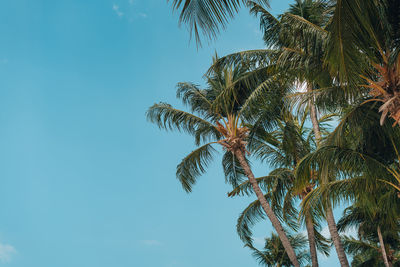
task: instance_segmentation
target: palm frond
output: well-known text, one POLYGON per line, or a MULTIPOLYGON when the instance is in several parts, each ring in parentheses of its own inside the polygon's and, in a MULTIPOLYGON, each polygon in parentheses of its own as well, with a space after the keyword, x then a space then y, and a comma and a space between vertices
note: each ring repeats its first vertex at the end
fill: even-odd
POLYGON ((343 238, 343 244, 346 251, 351 254, 354 254, 366 252, 372 253, 370 252, 378 252, 379 248, 369 243, 361 241, 351 237, 345 236, 343 238))
MULTIPOLYGON (((225 27, 230 19, 236 14, 241 6, 248 1, 244 0, 170 0, 172 3, 173 10, 179 10, 180 14, 179 21, 181 23, 187 24, 189 28, 191 36, 194 35, 198 44, 201 44, 200 33, 211 39, 217 36, 221 29, 225 27)), ((268 5, 268 0, 259 0, 258 2, 268 5)))
POLYGON ((275 266, 276 262, 276 259, 273 259, 273 257, 267 253, 261 251, 251 245, 245 245, 248 247, 252 250, 252 255, 257 261, 259 265, 264 266, 275 266))
POLYGON ((260 16, 260 27, 263 32, 264 32, 263 37, 264 35, 264 42, 270 47, 278 43, 280 34, 281 24, 279 20, 279 19, 274 16, 264 8, 265 7, 256 1, 248 1, 248 7, 250 7, 250 13, 255 16, 260 16))
POLYGON ((201 90, 198 85, 192 83, 186 82, 182 82, 177 84, 177 91, 176 95, 178 99, 181 99, 183 103, 187 106, 189 106, 192 112, 197 112, 205 116, 209 116, 212 103, 207 97, 207 93, 205 90, 201 90))
POLYGON ((177 167, 176 175, 178 179, 181 183, 183 188, 186 192, 192 192, 192 187, 197 181, 198 177, 204 173, 216 150, 211 145, 215 143, 208 143, 198 148, 185 157, 182 161, 177 167))
POLYGON ((260 200, 256 200, 249 204, 249 205, 240 215, 237 221, 237 225, 236 227, 239 237, 245 244, 249 244, 252 245, 252 240, 253 242, 251 228, 258 222, 265 219, 266 217, 264 212, 259 201, 260 200))
POLYGON ((361 7, 365 5, 369 5, 370 0, 365 1, 355 0, 337 0, 335 11, 331 24, 328 29, 331 33, 328 40, 326 59, 328 63, 331 73, 335 76, 337 76, 341 83, 350 85, 350 89, 354 85, 360 84, 359 79, 360 70, 367 69, 362 67, 365 66, 365 62, 359 60, 363 58, 362 53, 357 45, 358 42, 356 34, 363 31, 359 28, 365 23, 361 21, 365 18, 362 13, 361 7))
POLYGON ((270 59, 276 54, 276 50, 268 49, 258 49, 254 50, 250 50, 242 51, 234 53, 218 58, 209 69, 206 73, 210 73, 216 69, 220 68, 224 68, 232 66, 244 64, 248 66, 249 69, 253 69, 268 65, 270 63, 270 59))
MULTIPOLYGON (((240 196, 246 195, 248 196, 254 194, 254 192, 251 184, 249 181, 245 181, 236 187, 230 192, 228 194, 229 197, 240 196)), ((267 176, 256 178, 256 180, 260 188, 267 192, 273 187, 274 187, 279 178, 275 175, 271 175, 267 176)))
POLYGON ((330 249, 332 245, 332 242, 325 237, 315 228, 314 230, 315 236, 316 246, 319 252, 324 255, 328 257, 330 254, 330 249))
POLYGON ((147 119, 151 122, 157 124, 161 129, 172 130, 176 130, 185 132, 195 137, 196 144, 197 144, 211 140, 218 140, 221 136, 217 129, 209 122, 201 118, 187 112, 173 108, 172 106, 166 103, 158 103, 150 107, 147 112, 147 119))
POLYGON ((222 160, 222 164, 225 176, 225 181, 229 184, 233 186, 234 188, 236 187, 246 179, 244 171, 234 154, 230 151, 226 151, 224 155, 222 160))
MULTIPOLYGON (((271 237, 265 238, 265 245, 263 250, 259 250, 249 243, 245 245, 252 251, 253 257, 255 257, 259 264, 265 266, 269 267, 282 266, 292 266, 290 260, 285 251, 281 241, 276 234, 272 234, 271 237)), ((303 266, 311 261, 309 255, 306 249, 307 241, 306 237, 300 233, 295 235, 288 235, 289 242, 290 242, 296 253, 296 255, 302 267, 303 266)))

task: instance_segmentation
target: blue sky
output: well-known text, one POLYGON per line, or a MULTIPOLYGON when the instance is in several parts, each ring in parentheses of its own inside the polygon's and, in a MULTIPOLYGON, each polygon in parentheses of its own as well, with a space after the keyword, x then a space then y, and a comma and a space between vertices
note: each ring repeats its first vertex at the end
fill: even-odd
MULTIPOLYGON (((244 10, 217 40, 197 50, 194 43, 189 43, 189 35, 185 28, 178 28, 177 17, 164 0, 84 0, 53 1, 47 0, 14 0, 0 2, 0 162, 0 265, 15 267, 73 267, 86 266, 151 267, 258 266, 254 260, 238 238, 235 231, 236 218, 251 199, 228 199, 226 193, 230 189, 224 183, 219 160, 211 166, 190 195, 184 193, 175 177, 175 165, 194 147, 191 139, 184 135, 162 132, 145 120, 145 110, 155 102, 165 101, 176 105, 175 84, 181 81, 202 82, 201 77, 209 65, 215 51, 222 55, 236 51, 263 47, 257 19, 251 17, 244 10)), ((275 1, 271 2, 273 12, 278 13, 287 8, 289 0, 275 1)), ((260 239, 272 230, 267 222, 256 227, 256 234, 260 239)), ((322 266, 337 266, 334 250, 330 260, 320 258, 322 266)), ((265 174, 267 168, 261 167, 255 171, 260 175, 265 174)))

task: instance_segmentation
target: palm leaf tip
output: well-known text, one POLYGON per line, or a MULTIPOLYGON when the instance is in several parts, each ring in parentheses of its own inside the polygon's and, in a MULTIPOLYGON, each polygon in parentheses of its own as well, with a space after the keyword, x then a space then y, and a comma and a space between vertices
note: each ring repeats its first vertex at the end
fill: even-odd
MULTIPOLYGON (((172 9, 180 11, 179 22, 180 24, 184 23, 188 26, 191 37, 194 35, 197 45, 201 47, 201 34, 205 35, 209 39, 215 38, 217 36, 221 29, 225 28, 228 22, 239 10, 239 8, 248 0, 167 0, 168 2, 172 2, 172 9)), ((257 0, 257 2, 268 4, 269 0, 257 0)))

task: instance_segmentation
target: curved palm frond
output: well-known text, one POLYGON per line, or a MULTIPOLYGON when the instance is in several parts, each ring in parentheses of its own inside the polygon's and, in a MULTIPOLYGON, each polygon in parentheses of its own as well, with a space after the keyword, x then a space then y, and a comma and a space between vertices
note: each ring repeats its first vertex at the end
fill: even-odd
POLYGON ((245 64, 250 70, 258 68, 261 66, 268 66, 271 62, 271 58, 275 55, 277 51, 272 49, 256 49, 254 50, 250 50, 242 51, 234 53, 218 58, 208 70, 207 73, 210 73, 215 70, 219 68, 227 68, 225 67, 240 65, 245 64))
POLYGON ((332 21, 331 25, 329 25, 329 30, 331 34, 328 41, 326 59, 329 63, 330 71, 342 81, 351 84, 359 84, 358 81, 360 66, 361 51, 357 47, 354 42, 354 32, 348 30, 350 25, 357 27, 360 23, 357 17, 362 17, 360 8, 363 4, 358 0, 339 0, 336 4, 335 12, 332 21), (356 80, 353 79, 357 76, 356 80))
POLYGON ((344 239, 344 245, 347 252, 353 254, 367 251, 371 251, 370 252, 374 250, 378 251, 379 249, 375 246, 371 244, 361 241, 351 237, 346 236, 342 239, 344 239))
MULTIPOLYGON (((233 153, 229 151, 226 151, 224 155, 222 160, 222 164, 225 176, 225 180, 226 182, 234 187, 236 187, 246 179, 244 171, 237 159, 233 153)), ((245 183, 248 182, 247 180, 245 183)))
POLYGON ((147 112, 147 119, 151 122, 157 124, 161 129, 172 130, 176 130, 185 132, 195 137, 196 144, 210 140, 217 140, 221 138, 221 135, 215 127, 208 121, 187 112, 173 108, 172 106, 166 103, 158 103, 151 106, 147 112))
POLYGON ((324 255, 328 257, 330 254, 330 249, 332 245, 332 242, 325 237, 318 231, 316 227, 314 228, 315 236, 316 246, 319 252, 324 255))
MULTIPOLYGON (((287 255, 279 238, 276 234, 272 234, 271 237, 265 238, 265 245, 263 250, 260 250, 249 244, 246 245, 252 252, 253 257, 255 257, 259 264, 263 266, 269 267, 282 266, 290 266, 292 265, 287 255)), ((307 240, 305 236, 301 234, 297 234, 295 235, 288 235, 289 241, 295 250, 300 263, 303 265, 310 262, 309 254, 306 249, 307 244, 307 240)))
MULTIPOLYGON (((213 108, 222 107, 232 112, 237 105, 242 105, 242 101, 246 101, 249 95, 253 90, 253 88, 257 87, 259 84, 270 76, 272 70, 270 66, 258 68, 252 71, 248 70, 247 66, 242 65, 238 65, 230 69, 229 73, 225 73, 222 77, 226 81, 223 81, 224 85, 224 90, 220 90, 219 94, 214 98, 213 104, 213 108)), ((212 79, 210 82, 214 82, 212 79)))
POLYGON ((373 186, 363 177, 354 178, 334 181, 333 182, 325 183, 320 185, 307 195, 302 204, 303 207, 301 212, 304 212, 304 210, 309 210, 320 204, 320 202, 328 198, 335 203, 343 202, 349 202, 357 198, 358 194, 353 188, 368 188, 373 186))
POLYGON ((259 265, 264 266, 271 266, 271 267, 276 265, 276 258, 275 260, 272 256, 267 253, 261 251, 251 245, 245 245, 248 247, 252 250, 252 255, 257 261, 259 265))
POLYGON ((207 99, 207 93, 205 90, 201 90, 198 86, 192 83, 186 82, 181 82, 177 84, 177 91, 176 95, 178 99, 181 99, 183 103, 187 106, 189 106, 192 112, 197 112, 205 116, 210 116, 210 110, 213 102, 209 99, 207 99))
MULTIPOLYGON (((290 31, 293 32, 301 33, 301 35, 303 42, 311 41, 316 42, 323 42, 329 36, 329 32, 321 26, 313 23, 300 15, 295 14, 287 12, 282 15, 282 23, 285 23, 284 27, 290 28, 290 31)), ((312 53, 314 54, 318 54, 322 51, 318 51, 318 53, 312 53)), ((298 35, 291 38, 298 38, 298 35)), ((320 46, 320 44, 317 45, 320 46)))
MULTIPOLYGON (((266 192, 274 190, 276 190, 279 182, 280 177, 277 175, 267 175, 269 176, 265 176, 257 178, 256 179, 259 186, 262 189, 266 192)), ((251 183, 249 181, 245 181, 236 187, 230 192, 228 194, 229 197, 241 196, 245 195, 249 196, 253 194, 254 194, 251 183)))
POLYGON ((255 1, 248 1, 248 7, 250 7, 250 14, 254 15, 255 17, 260 16, 260 27, 264 32, 264 41, 268 46, 272 46, 276 45, 279 41, 280 34, 281 24, 280 20, 274 16, 269 12, 265 9, 263 5, 261 5, 255 1))
POLYGON ((258 222, 265 219, 265 214, 260 204, 259 200, 257 200, 250 203, 250 204, 240 215, 237 221, 237 225, 236 228, 240 239, 246 244, 252 245, 253 240, 252 237, 252 233, 251 228, 258 222))
POLYGON ((259 102, 262 97, 261 101, 266 102, 270 99, 273 99, 277 95, 281 95, 286 89, 287 91, 287 86, 284 86, 282 80, 286 79, 281 75, 278 76, 264 77, 264 79, 253 89, 251 93, 246 99, 242 106, 242 112, 246 117, 246 112, 250 113, 254 110, 254 106, 259 102))
MULTIPOLYGON (((215 38, 218 34, 221 28, 225 27, 230 19, 237 13, 239 9, 248 0, 170 0, 172 3, 173 10, 179 10, 180 14, 179 21, 188 25, 191 36, 194 35, 198 44, 201 44, 200 39, 200 33, 202 32, 207 38, 215 38)), ((269 0, 258 0, 258 2, 268 5, 269 0)))
POLYGON ((198 148, 185 157, 182 161, 177 167, 176 175, 178 179, 181 183, 183 188, 186 192, 192 192, 192 186, 196 183, 199 176, 205 172, 207 166, 211 160, 213 155, 217 151, 211 145, 215 143, 208 143, 198 148))

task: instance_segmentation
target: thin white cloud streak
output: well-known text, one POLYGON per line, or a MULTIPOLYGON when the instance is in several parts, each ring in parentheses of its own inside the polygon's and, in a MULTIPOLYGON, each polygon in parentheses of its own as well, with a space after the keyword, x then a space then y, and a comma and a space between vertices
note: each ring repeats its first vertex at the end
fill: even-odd
POLYGON ((119 17, 121 17, 125 14, 121 11, 120 12, 120 8, 117 4, 113 4, 113 7, 112 8, 119 17))
POLYGON ((0 244, 0 261, 4 263, 10 262, 13 256, 17 253, 16 249, 12 246, 7 244, 0 244))

